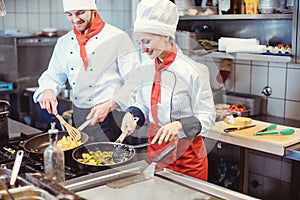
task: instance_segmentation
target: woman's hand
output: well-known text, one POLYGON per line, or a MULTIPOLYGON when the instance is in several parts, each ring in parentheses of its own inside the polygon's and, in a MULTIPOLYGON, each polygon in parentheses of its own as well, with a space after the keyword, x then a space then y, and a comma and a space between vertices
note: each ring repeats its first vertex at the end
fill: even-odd
POLYGON ((93 108, 92 108, 90 112, 86 118, 87 119, 89 119, 93 117, 96 119, 92 120, 90 124, 93 126, 94 125, 98 122, 103 122, 109 113, 118 107, 117 103, 113 101, 108 101, 104 103, 96 106, 93 108))
POLYGON ((131 113, 127 112, 123 118, 121 128, 122 131, 125 131, 126 129, 127 133, 128 131, 127 136, 132 134, 136 128, 137 125, 134 119, 134 117, 131 113))
POLYGON ((176 122, 173 122, 161 127, 156 134, 151 143, 154 143, 158 141, 158 144, 163 144, 161 143, 166 142, 174 140, 177 135, 179 130, 182 130, 182 124, 178 121, 174 121, 176 122))
POLYGON ((43 91, 41 99, 39 101, 40 107, 48 111, 48 113, 53 114, 57 114, 57 108, 58 102, 55 93, 52 89, 47 89, 43 91))

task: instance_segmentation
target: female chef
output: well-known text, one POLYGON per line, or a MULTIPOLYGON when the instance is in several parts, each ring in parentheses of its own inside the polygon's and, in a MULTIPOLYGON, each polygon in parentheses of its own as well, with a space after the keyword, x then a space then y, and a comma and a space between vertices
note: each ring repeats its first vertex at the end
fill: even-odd
POLYGON ((130 135, 137 126, 132 117, 139 117, 138 125, 142 126, 147 118, 150 123, 148 134, 148 142, 154 143, 147 148, 149 162, 152 162, 155 157, 168 145, 173 144, 177 147, 175 151, 156 166, 161 167, 165 167, 202 180, 207 180, 208 172, 208 166, 205 146, 201 134, 205 133, 214 125, 215 117, 213 98, 209 80, 209 73, 207 67, 194 61, 183 54, 182 52, 174 42, 175 33, 179 17, 176 5, 168 0, 143 0, 138 4, 137 11, 137 17, 134 26, 133 34, 135 38, 140 45, 143 53, 146 53, 150 59, 143 62, 139 71, 142 75, 136 77, 141 79, 139 84, 141 87, 137 89, 137 94, 135 103, 127 109, 127 112, 122 121, 122 129, 128 128, 130 135))
POLYGON ((130 71, 136 69, 139 64, 139 58, 134 44, 131 40, 127 33, 109 24, 104 22, 97 11, 95 0, 64 0, 62 1, 65 14, 73 29, 66 34, 59 38, 55 47, 47 70, 41 76, 38 81, 39 87, 34 94, 34 101, 39 103, 41 108, 46 110, 51 114, 56 114, 58 103, 56 96, 60 93, 62 86, 68 81, 72 89, 73 117, 76 128, 87 119, 94 117, 91 126, 84 129, 92 142, 103 141, 115 141, 121 132, 115 121, 112 111, 119 107, 122 109, 127 109, 128 92, 124 91, 124 85, 128 80, 128 75, 130 71))

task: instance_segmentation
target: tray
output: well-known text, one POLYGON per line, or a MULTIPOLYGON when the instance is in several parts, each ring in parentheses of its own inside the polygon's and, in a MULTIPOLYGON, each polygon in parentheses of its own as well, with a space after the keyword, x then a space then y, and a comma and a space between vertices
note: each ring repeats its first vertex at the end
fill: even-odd
POLYGON ((226 93, 228 94, 224 95, 224 99, 226 99, 226 103, 229 104, 234 104, 238 103, 242 105, 245 105, 250 109, 246 111, 250 113, 248 114, 251 116, 260 114, 261 110, 261 97, 257 95, 253 95, 238 93, 226 93))
POLYGON ((269 55, 282 56, 286 56, 290 57, 293 55, 289 53, 285 53, 277 52, 279 53, 271 52, 265 52, 261 54, 264 55, 269 55))

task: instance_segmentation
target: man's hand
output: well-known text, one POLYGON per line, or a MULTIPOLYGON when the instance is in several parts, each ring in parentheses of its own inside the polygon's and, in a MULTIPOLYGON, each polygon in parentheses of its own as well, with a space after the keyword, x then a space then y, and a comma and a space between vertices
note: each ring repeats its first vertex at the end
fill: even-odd
POLYGON ((52 89, 47 89, 43 91, 41 99, 39 101, 40 107, 48 111, 48 113, 53 114, 57 114, 57 108, 58 102, 55 93, 52 89))
POLYGON ((109 113, 118 107, 117 103, 116 103, 113 101, 108 101, 104 103, 96 106, 93 108, 92 108, 90 112, 86 118, 87 119, 89 119, 93 117, 96 119, 92 120, 91 125, 95 125, 98 122, 103 122, 109 113))
POLYGON ((154 142, 158 141, 158 144, 163 144, 161 143, 166 142, 174 140, 177 135, 179 130, 182 130, 182 124, 178 121, 174 121, 176 122, 173 122, 161 127, 156 134, 152 141, 152 143, 156 143, 154 142))

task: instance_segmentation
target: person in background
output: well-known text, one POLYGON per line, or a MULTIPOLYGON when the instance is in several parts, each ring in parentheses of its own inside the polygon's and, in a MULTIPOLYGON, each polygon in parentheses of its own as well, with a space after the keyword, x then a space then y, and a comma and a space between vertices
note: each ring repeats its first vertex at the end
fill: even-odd
POLYGON ((177 148, 172 153, 157 165, 159 168, 165 167, 202 180, 207 180, 208 176, 208 163, 205 145, 201 135, 214 126, 215 116, 213 97, 210 85, 208 68, 204 65, 195 62, 191 59, 183 54, 174 41, 177 24, 179 19, 176 5, 168 0, 143 0, 138 4, 137 11, 137 16, 134 25, 133 33, 135 38, 140 45, 142 52, 147 54, 150 59, 144 61, 138 71, 142 74, 147 74, 147 76, 139 76, 141 79, 137 89, 136 100, 128 109, 123 119, 121 128, 129 130, 128 135, 134 132, 137 125, 142 126, 147 119, 151 123, 148 132, 148 142, 153 143, 147 148, 148 161, 152 162, 155 157, 168 145, 174 144, 177 148), (134 117, 139 117, 137 123, 133 122, 134 117))
POLYGON ((97 11, 95 0, 63 0, 63 5, 64 11, 68 20, 73 26, 73 30, 59 38, 55 46, 54 51, 47 69, 41 76, 38 81, 39 87, 34 94, 34 101, 39 103, 41 108, 46 110, 51 114, 56 114, 58 104, 57 97, 67 80, 72 90, 73 116, 74 125, 78 127, 82 123, 87 119, 94 117, 90 125, 84 130, 89 136, 91 141, 114 141, 121 132, 119 127, 113 118, 112 111, 118 108, 127 108, 126 104, 128 100, 130 92, 125 92, 122 88, 128 77, 129 72, 137 68, 140 63, 138 53, 136 47, 130 38, 127 33, 103 21, 97 11))

